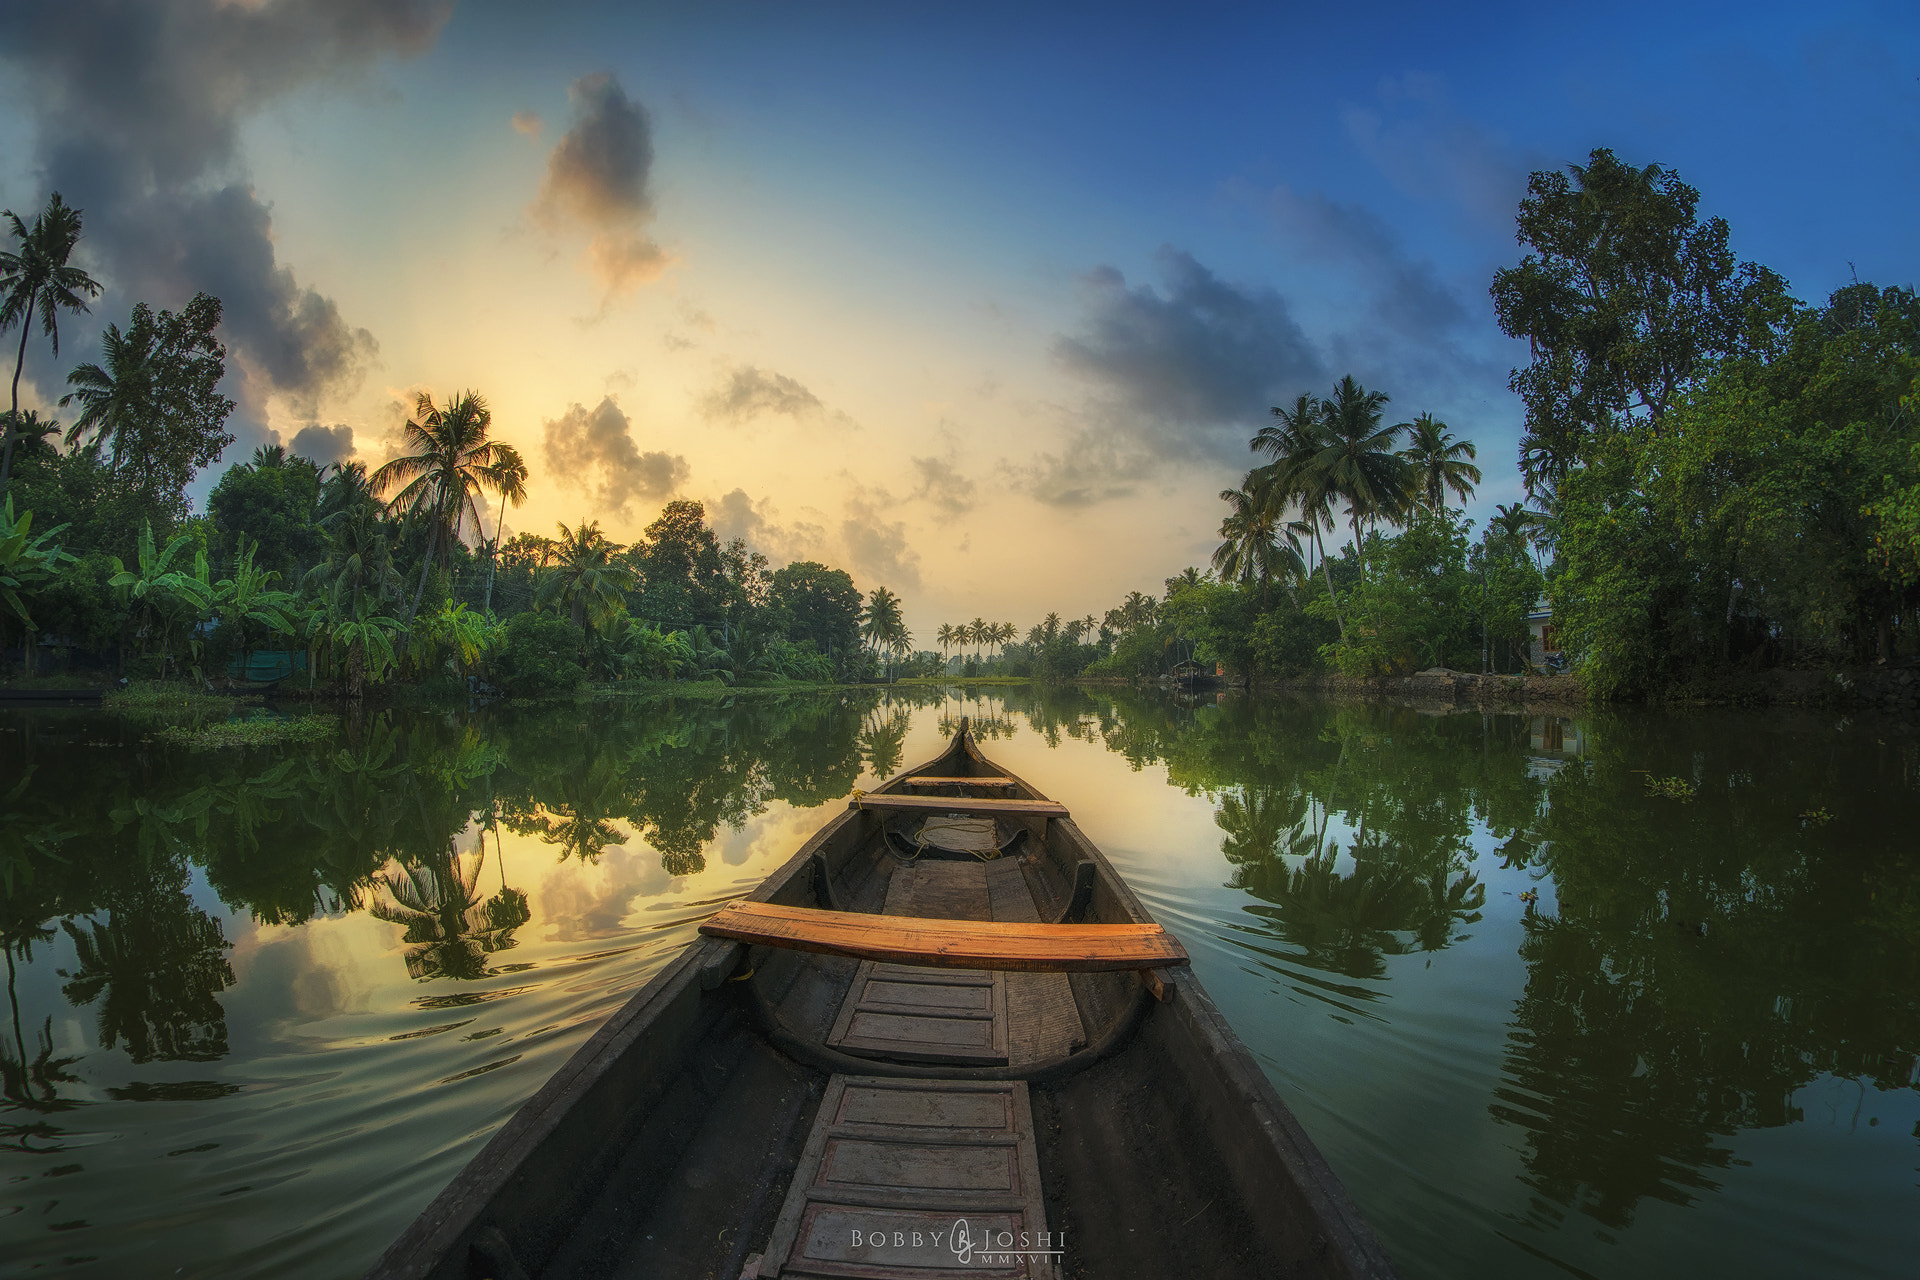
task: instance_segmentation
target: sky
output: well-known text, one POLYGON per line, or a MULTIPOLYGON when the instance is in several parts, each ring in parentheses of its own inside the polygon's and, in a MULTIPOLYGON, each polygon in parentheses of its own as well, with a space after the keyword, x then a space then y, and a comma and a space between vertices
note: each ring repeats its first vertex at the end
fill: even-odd
POLYGON ((58 360, 36 338, 26 358, 22 403, 53 414, 67 374, 138 301, 176 308, 202 289, 223 299, 235 442, 195 491, 270 440, 322 461, 388 459, 416 395, 478 390, 531 468, 529 502, 505 513, 507 533, 592 521, 630 541, 675 497, 702 500, 716 529, 784 562, 817 559, 900 594, 923 646, 940 623, 1096 614, 1208 557, 1267 410, 1351 375, 1390 396, 1389 422, 1430 411, 1479 448, 1475 518, 1523 496, 1515 459, 1522 411, 1506 380, 1526 348, 1499 333, 1487 292, 1494 271, 1519 259, 1513 217, 1531 171, 1582 162, 1595 146, 1676 170, 1732 228, 1734 253, 1777 269, 1808 303, 1855 279, 1912 287, 1920 241, 1920 7, 1909 4, 1295 5, 517 4, 438 0, 0 0, 0 205, 28 215, 57 189, 85 218, 77 260, 107 286, 89 315, 64 321, 58 360))

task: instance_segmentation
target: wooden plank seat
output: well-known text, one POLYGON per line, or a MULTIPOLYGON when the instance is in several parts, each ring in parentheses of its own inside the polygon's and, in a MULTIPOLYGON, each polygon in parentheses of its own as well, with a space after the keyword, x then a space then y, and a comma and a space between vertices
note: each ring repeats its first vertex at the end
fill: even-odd
POLYGON ((1069 817, 1069 811, 1065 806, 1053 801, 1017 799, 879 794, 863 794, 849 801, 849 806, 869 811, 962 813, 980 815, 1002 815, 1012 817, 1069 817))
POLYGON ((913 787, 948 786, 1010 788, 1016 785, 1013 779, 1000 776, 981 776, 973 777, 923 775, 906 778, 903 785, 913 787))
POLYGON ((1158 924, 1052 924, 969 921, 842 912, 737 901, 729 903, 700 927, 700 933, 760 945, 904 965, 1055 973, 1145 969, 1189 963, 1186 951, 1158 924))

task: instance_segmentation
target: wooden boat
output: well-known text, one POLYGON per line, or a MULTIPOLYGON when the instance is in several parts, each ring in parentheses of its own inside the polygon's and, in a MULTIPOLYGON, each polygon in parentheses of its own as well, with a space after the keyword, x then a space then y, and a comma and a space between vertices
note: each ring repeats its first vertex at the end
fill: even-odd
POLYGON ((370 1271, 375 1280, 739 1277, 1391 1277, 1393 1268, 1324 1160, 1187 967, 1185 952, 1151 917, 1066 810, 980 754, 963 723, 945 754, 853 799, 744 901, 727 904, 683 954, 630 1000, 490 1141, 370 1271))

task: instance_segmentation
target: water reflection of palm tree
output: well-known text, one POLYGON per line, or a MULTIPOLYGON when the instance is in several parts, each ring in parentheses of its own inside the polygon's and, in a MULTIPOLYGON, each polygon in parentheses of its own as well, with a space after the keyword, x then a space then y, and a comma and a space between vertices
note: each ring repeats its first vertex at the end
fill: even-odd
POLYGON ((235 981, 225 953, 231 947, 218 921, 196 907, 184 891, 184 873, 143 882, 130 893, 109 898, 107 922, 88 920, 83 930, 70 919, 62 922, 75 947, 78 964, 61 991, 72 1004, 83 1005, 99 1000, 97 1032, 102 1049, 114 1049, 122 1040, 131 1061, 216 1060, 228 1052, 224 1010, 216 996, 235 981))
POLYGON ((877 778, 888 778, 899 768, 904 752, 904 741, 911 720, 906 708, 896 707, 883 715, 877 707, 867 718, 858 737, 858 748, 872 775, 877 778))
POLYGON ((463 856, 449 848, 444 856, 421 862, 391 862, 375 881, 375 899, 367 910, 376 917, 405 927, 405 962, 410 976, 421 979, 443 976, 470 981, 487 975, 485 956, 514 946, 513 931, 531 919, 526 894, 509 887, 482 899, 478 886, 485 851, 463 856))

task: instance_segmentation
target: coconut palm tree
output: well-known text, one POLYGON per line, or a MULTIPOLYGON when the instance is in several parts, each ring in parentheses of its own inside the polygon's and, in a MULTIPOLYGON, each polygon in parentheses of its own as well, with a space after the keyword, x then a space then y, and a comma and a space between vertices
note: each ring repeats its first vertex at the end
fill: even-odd
POLYGON ((882 585, 873 589, 862 615, 861 633, 877 654, 885 654, 888 675, 891 679, 891 663, 899 637, 905 633, 899 598, 882 585))
POLYGON ((990 642, 993 629, 991 624, 986 623, 983 618, 977 617, 968 625, 968 638, 974 645, 976 652, 976 663, 980 658, 980 645, 990 642))
POLYGON ((951 624, 942 624, 937 628, 935 638, 941 649, 943 660, 943 670, 948 649, 957 642, 957 628, 951 624))
POLYGON ((58 354, 58 315, 61 310, 84 313, 89 309, 83 296, 97 296, 103 288, 82 269, 67 264, 81 233, 81 212, 66 205, 56 191, 30 228, 11 210, 0 211, 9 224, 18 248, 0 252, 0 332, 16 323, 21 326, 4 446, 0 448, 0 494, 8 488, 19 420, 19 387, 26 347, 36 312, 56 358, 58 354))
POLYGON ((999 647, 1003 659, 1006 644, 1014 640, 1018 634, 1016 626, 1010 622, 1003 622, 994 626, 993 640, 999 647))
POLYGON ((1446 494, 1449 489, 1465 503, 1481 479, 1481 472, 1470 460, 1477 456, 1475 446, 1467 440, 1454 441, 1445 423, 1435 420, 1430 413, 1423 413, 1410 422, 1399 424, 1396 429, 1408 432, 1409 444, 1396 455, 1413 467, 1413 488, 1428 509, 1438 511, 1444 506, 1446 494))
POLYGON ((595 521, 572 528, 559 523, 554 563, 544 572, 535 593, 536 604, 543 606, 556 602, 567 608, 574 623, 589 631, 602 626, 625 608, 625 592, 637 587, 633 571, 618 558, 623 548, 607 539, 595 521))
POLYGON ((160 393, 158 359, 159 333, 148 317, 138 310, 125 331, 110 323, 101 337, 101 362, 82 364, 67 377, 74 390, 60 398, 61 407, 77 401, 82 411, 67 431, 67 442, 71 447, 90 432, 109 449, 109 469, 118 471, 123 458, 138 453, 142 434, 162 417, 164 409, 160 393))
POLYGON ((1412 489, 1413 468, 1393 451, 1402 429, 1399 425, 1382 429, 1380 420, 1389 397, 1383 393, 1367 391, 1349 374, 1336 385, 1333 397, 1325 402, 1322 424, 1324 446, 1306 467, 1311 483, 1344 501, 1349 510, 1356 551, 1362 551, 1361 523, 1364 518, 1370 525, 1382 517, 1395 520, 1406 508, 1412 489))
POLYGON ((1297 503, 1301 521, 1311 535, 1336 621, 1344 635, 1344 628, 1321 534, 1334 528, 1333 510, 1339 497, 1327 485, 1327 476, 1313 465, 1325 447, 1325 403, 1303 392, 1290 407, 1275 406, 1270 411, 1277 422, 1261 429, 1250 443, 1254 451, 1271 457, 1273 461, 1252 473, 1253 491, 1261 497, 1262 504, 1282 511, 1297 503))
POLYGON ((477 496, 484 488, 499 488, 502 445, 488 439, 492 416, 484 398, 470 390, 450 398, 443 407, 435 405, 429 392, 417 394, 414 418, 405 421, 402 446, 410 451, 386 463, 370 478, 377 492, 396 490, 388 504, 392 513, 426 521, 430 538, 414 600, 407 613, 408 623, 417 612, 431 569, 437 560, 443 570, 450 561, 453 544, 467 527, 480 528, 477 496))
POLYGON ((1304 527, 1293 523, 1282 525, 1276 504, 1265 501, 1256 484, 1222 491, 1220 497, 1231 507, 1219 530, 1224 540, 1211 559, 1222 580, 1255 584, 1258 603, 1265 605, 1268 586, 1273 578, 1283 576, 1294 582, 1306 573, 1296 529, 1304 527))
POLYGON ((1521 503, 1496 505, 1496 515, 1489 521, 1490 527, 1517 541, 1520 546, 1533 552, 1538 563, 1539 545, 1545 539, 1542 532, 1549 526, 1549 518, 1541 513, 1529 510, 1521 503))
POLYGON ((482 614, 490 613, 500 539, 503 534, 505 512, 508 505, 519 506, 526 500, 527 492, 525 485, 529 472, 523 459, 512 446, 502 442, 497 444, 495 460, 483 478, 502 500, 495 538, 489 553, 488 579, 483 602, 482 614))

